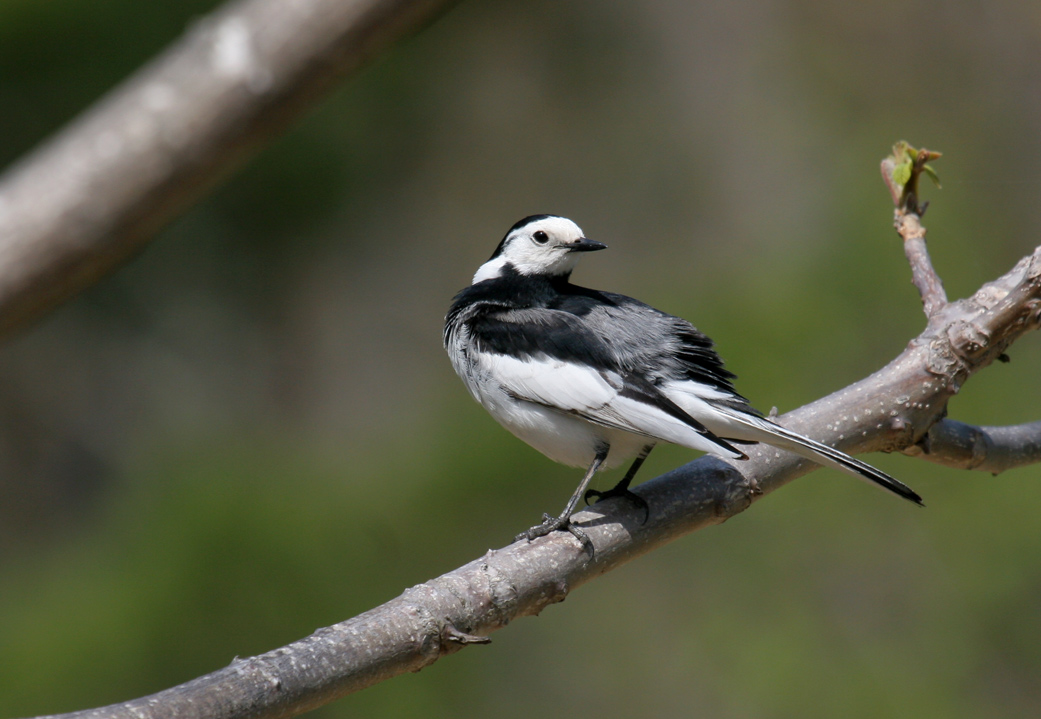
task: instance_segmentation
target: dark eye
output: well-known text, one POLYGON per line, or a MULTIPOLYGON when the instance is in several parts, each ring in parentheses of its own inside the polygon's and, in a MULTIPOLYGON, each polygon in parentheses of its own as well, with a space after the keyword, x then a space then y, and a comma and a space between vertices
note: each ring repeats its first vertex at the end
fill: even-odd
POLYGON ((532 237, 535 242, 539 244, 545 244, 548 242, 549 238, 546 232, 540 230, 533 233, 532 237))

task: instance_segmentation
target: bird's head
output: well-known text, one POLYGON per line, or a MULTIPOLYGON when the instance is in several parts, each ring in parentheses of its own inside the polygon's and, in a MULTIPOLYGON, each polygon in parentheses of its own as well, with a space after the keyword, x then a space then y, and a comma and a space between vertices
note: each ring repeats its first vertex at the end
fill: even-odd
POLYGON ((521 275, 532 276, 567 277, 575 267, 580 253, 607 248, 605 244, 585 237, 581 229, 569 219, 552 215, 532 215, 521 220, 511 227, 488 262, 479 269, 473 280, 475 284, 484 280, 500 277, 508 266, 521 275))

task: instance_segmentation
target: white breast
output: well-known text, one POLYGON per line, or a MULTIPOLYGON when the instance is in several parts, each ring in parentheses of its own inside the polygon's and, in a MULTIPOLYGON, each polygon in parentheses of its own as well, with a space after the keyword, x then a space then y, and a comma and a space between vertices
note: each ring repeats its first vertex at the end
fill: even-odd
MULTIPOLYGON (((504 427, 517 437, 554 461, 571 466, 586 468, 591 464, 599 447, 607 444, 611 448, 603 468, 616 466, 633 457, 647 444, 648 439, 628 432, 594 424, 565 411, 511 396, 498 375, 504 371, 512 371, 514 378, 524 365, 523 361, 498 355, 477 353, 469 345, 469 336, 465 326, 459 326, 450 339, 450 356, 453 366, 474 398, 504 427), (509 369, 503 367, 503 363, 511 365, 509 369)), ((582 376, 570 377, 564 365, 554 373, 564 394, 572 394, 577 401, 587 401, 596 396, 595 388, 582 376)), ((545 371, 544 367, 535 367, 533 371, 545 371)))

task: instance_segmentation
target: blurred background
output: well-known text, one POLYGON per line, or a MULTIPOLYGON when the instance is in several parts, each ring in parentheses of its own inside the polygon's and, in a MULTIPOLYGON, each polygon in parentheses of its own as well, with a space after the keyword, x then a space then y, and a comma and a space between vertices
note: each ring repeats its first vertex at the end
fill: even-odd
MULTIPOLYGON (((448 15, 377 61, 175 223, 130 264, 0 348, 0 718, 84 709, 158 691, 348 618, 475 557, 562 506, 579 478, 508 435, 467 395, 440 348, 443 311, 515 220, 538 211, 568 215, 611 250, 585 260, 574 281, 633 295, 689 319, 714 338, 754 405, 787 411, 865 376, 894 357, 925 326, 877 167, 896 139, 941 150, 942 191, 925 184, 930 247, 951 298, 966 296, 1034 249, 1041 227, 1041 7, 1035 2, 908 0, 876 3, 646 0, 466 0, 448 15)), ((333 704, 313 716, 399 716, 1014 717, 1041 713, 1041 466, 991 476, 946 469, 899 455, 867 458, 916 488, 929 505, 923 512, 832 471, 815 472, 727 523, 677 542, 578 590, 564 603, 494 635, 494 641, 333 704)), ((218 4, 212 0, 0 0, 0 165, 8 165, 88 106, 218 4)), ((1012 363, 984 370, 950 404, 953 418, 984 425, 1038 420, 1041 344, 1033 335, 1011 348, 1012 363)), ((644 479, 694 458, 691 451, 663 447, 650 458, 644 479)))

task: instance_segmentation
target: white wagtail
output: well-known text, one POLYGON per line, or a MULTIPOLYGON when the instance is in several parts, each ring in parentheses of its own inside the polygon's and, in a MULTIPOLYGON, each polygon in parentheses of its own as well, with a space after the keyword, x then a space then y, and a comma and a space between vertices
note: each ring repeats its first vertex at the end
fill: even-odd
POLYGON ((490 259, 477 270, 471 285, 457 294, 447 314, 443 340, 453 366, 475 399, 506 429, 553 460, 588 470, 560 516, 550 518, 516 537, 533 539, 559 529, 569 530, 588 548, 588 537, 569 520, 582 496, 628 496, 647 508, 627 487, 656 442, 664 441, 734 459, 748 459, 734 444, 767 443, 874 483, 921 506, 921 497, 896 479, 840 451, 790 431, 764 417, 733 389, 734 374, 726 370, 710 339, 685 320, 660 311, 627 296, 584 288, 568 282, 581 253, 605 249, 606 244, 586 238, 576 223, 555 215, 533 215, 519 221, 508 231, 490 259), (636 457, 626 476, 609 492, 586 491, 594 473, 636 457))

